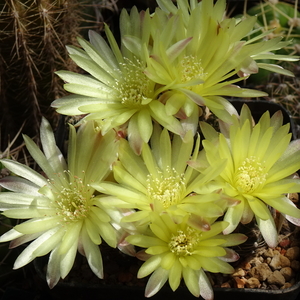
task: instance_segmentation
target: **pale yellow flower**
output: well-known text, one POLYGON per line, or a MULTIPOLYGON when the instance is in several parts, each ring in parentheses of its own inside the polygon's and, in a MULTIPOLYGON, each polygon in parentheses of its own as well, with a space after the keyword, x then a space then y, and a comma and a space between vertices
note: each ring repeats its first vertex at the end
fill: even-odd
POLYGON ((65 278, 71 269, 73 265, 77 250, 86 257, 89 265, 92 270, 99 278, 103 278, 103 270, 101 253, 99 247, 103 238, 110 247, 116 247, 117 241, 116 231, 111 224, 111 212, 102 206, 101 200, 95 194, 95 190, 90 184, 104 179, 111 171, 111 165, 116 160, 118 144, 114 131, 110 131, 104 136, 94 128, 94 122, 89 122, 83 125, 76 134, 75 127, 70 126, 70 135, 68 155, 68 165, 64 159, 61 152, 57 148, 52 130, 48 122, 43 118, 41 128, 41 141, 44 153, 39 148, 28 136, 24 137, 28 150, 47 177, 47 179, 27 166, 11 160, 4 159, 0 162, 7 168, 18 176, 4 177, 0 182, 1 186, 12 192, 0 192, 0 209, 6 217, 21 219, 29 219, 11 229, 0 237, 0 242, 11 241, 11 248, 30 242, 18 257, 14 265, 14 269, 20 268, 38 257, 50 253, 47 271, 47 282, 51 288, 55 286, 60 278, 65 278))
MULTIPOLYGON (((142 144, 149 141, 153 128, 153 119, 171 131, 183 137, 188 129, 184 128, 178 119, 162 110, 163 104, 157 100, 156 83, 145 75, 146 61, 141 52, 136 55, 123 46, 119 48, 115 39, 108 27, 105 27, 108 43, 100 35, 93 31, 89 31, 90 42, 80 38, 77 39, 83 50, 69 45, 68 50, 71 58, 75 63, 89 74, 79 74, 67 71, 59 71, 55 73, 65 81, 64 89, 73 94, 56 100, 51 104, 59 113, 67 115, 87 115, 84 120, 94 120, 98 121, 102 134, 106 134, 110 129, 125 126, 130 143, 136 153, 140 153, 142 144)), ((149 12, 143 13, 143 22, 134 8, 130 16, 125 12, 121 13, 122 35, 139 32, 138 36, 142 44, 147 44, 150 37, 147 33, 150 19, 149 12)))
POLYGON ((264 92, 241 88, 235 84, 262 68, 287 75, 294 76, 291 72, 273 64, 259 63, 263 59, 295 61, 298 57, 279 55, 275 55, 271 52, 285 46, 290 42, 280 42, 281 38, 265 41, 260 41, 263 35, 247 40, 256 21, 256 17, 249 17, 244 19, 226 18, 226 0, 220 0, 215 3, 211 0, 204 0, 199 2, 195 0, 185 0, 178 2, 177 6, 170 0, 161 0, 157 2, 163 11, 157 9, 153 16, 151 30, 153 38, 153 44, 149 51, 146 70, 145 74, 153 81, 162 85, 156 93, 160 93, 160 101, 165 104, 165 109, 167 113, 190 117, 195 110, 193 104, 206 106, 222 120, 231 122, 231 115, 236 113, 234 107, 223 97, 253 97, 266 96, 264 92))
POLYGON ((252 123, 251 113, 248 107, 244 106, 239 120, 236 116, 232 125, 224 124, 220 127, 223 133, 219 134, 207 124, 202 123, 202 129, 206 139, 203 143, 205 153, 208 163, 213 165, 216 159, 227 159, 227 165, 216 180, 225 194, 241 201, 238 205, 228 208, 224 218, 230 225, 226 228, 225 233, 230 233, 236 228, 239 222, 248 223, 255 217, 259 227, 267 243, 272 247, 277 246, 277 232, 273 218, 267 206, 269 206, 286 215, 287 219, 300 226, 300 210, 286 197, 287 193, 300 192, 300 180, 292 177, 300 168, 300 140, 290 141, 289 124, 282 125, 282 113, 279 111, 270 118, 270 113, 266 112, 254 127, 252 123))
POLYGON ((140 235, 134 235, 127 237, 127 241, 137 246, 147 248, 136 255, 146 261, 141 267, 138 272, 138 278, 142 278, 152 274, 149 279, 146 287, 145 296, 150 297, 157 293, 168 279, 171 288, 174 292, 178 287, 182 278, 190 292, 197 297, 201 296, 205 299, 213 299, 213 292, 211 284, 204 271, 204 270, 215 273, 223 273, 228 274, 234 272, 234 268, 226 262, 234 262, 239 258, 238 254, 226 247, 241 244, 248 238, 242 234, 221 235, 221 231, 225 229, 228 223, 223 221, 212 224, 210 230, 203 232, 188 226, 186 222, 179 224, 174 223, 168 215, 164 214, 160 216, 156 215, 150 225, 150 229, 148 234, 140 235))
POLYGON ((228 204, 227 199, 223 199, 219 193, 211 191, 204 191, 206 184, 212 181, 222 171, 225 161, 220 160, 216 160, 214 165, 204 170, 200 173, 188 165, 188 162, 197 158, 199 151, 199 136, 194 146, 194 141, 191 131, 186 136, 187 140, 183 141, 179 136, 175 135, 171 138, 167 130, 155 127, 154 133, 150 141, 150 145, 144 144, 140 157, 134 153, 125 139, 120 141, 119 156, 119 161, 114 164, 113 168, 113 172, 116 182, 102 182, 93 184, 93 187, 102 193, 109 196, 102 199, 103 203, 118 207, 137 209, 137 212, 125 217, 122 221, 137 222, 144 224, 150 223, 153 211, 159 214, 168 213, 179 223, 187 215, 189 216, 188 221, 191 226, 209 229, 210 221, 222 216, 224 211, 228 204), (195 194, 194 190, 201 191, 195 194))

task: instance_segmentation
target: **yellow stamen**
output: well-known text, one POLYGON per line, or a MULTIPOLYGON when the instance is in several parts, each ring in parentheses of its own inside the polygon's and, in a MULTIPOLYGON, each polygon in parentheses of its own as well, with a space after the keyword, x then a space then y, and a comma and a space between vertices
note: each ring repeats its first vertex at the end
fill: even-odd
POLYGON ((167 167, 164 175, 162 171, 158 171, 159 177, 155 178, 150 174, 148 176, 148 184, 147 188, 149 197, 153 200, 159 200, 162 204, 164 208, 168 208, 173 205, 179 204, 184 196, 185 190, 185 181, 184 174, 178 174, 174 168, 167 167))
POLYGON ((203 79, 204 75, 204 74, 202 66, 201 61, 197 61, 197 60, 194 56, 188 55, 190 56, 185 56, 181 61, 181 81, 184 82, 188 82, 195 79, 199 79, 199 78, 203 79))
POLYGON ((183 230, 178 230, 176 235, 173 235, 170 242, 169 243, 170 251, 175 254, 179 256, 183 256, 192 255, 194 248, 198 243, 199 239, 199 233, 198 233, 193 229, 189 227, 188 227, 186 232, 182 231, 183 230))
POLYGON ((235 177, 235 184, 238 190, 243 193, 251 193, 257 189, 257 188, 265 183, 267 174, 265 171, 265 167, 263 162, 260 162, 258 158, 254 156, 245 159, 241 165, 237 170, 235 177))
POLYGON ((119 92, 119 96, 121 99, 121 103, 127 108, 140 108, 144 102, 148 103, 147 99, 151 98, 153 93, 153 84, 147 77, 144 73, 144 69, 138 59, 135 63, 127 59, 126 63, 121 64, 122 74, 121 80, 117 80, 114 88, 119 92))
MULTIPOLYGON (((62 217, 62 220, 66 222, 71 222, 80 220, 87 217, 91 207, 90 201, 93 197, 93 192, 89 185, 83 183, 82 179, 76 176, 73 177, 73 182, 68 182, 63 186, 59 188, 59 192, 55 192, 55 205, 57 212, 56 214, 62 217)), ((49 181, 50 185, 54 182, 49 181)), ((70 172, 66 172, 71 176, 70 172)))

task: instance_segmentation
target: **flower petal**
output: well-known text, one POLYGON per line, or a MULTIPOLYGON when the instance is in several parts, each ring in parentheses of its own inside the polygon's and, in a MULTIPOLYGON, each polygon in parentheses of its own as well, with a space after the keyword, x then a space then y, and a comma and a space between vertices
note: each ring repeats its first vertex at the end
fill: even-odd
POLYGON ((20 232, 24 234, 30 234, 34 233, 48 230, 58 225, 61 219, 61 217, 55 217, 49 216, 51 217, 45 217, 41 219, 31 219, 20 224, 15 226, 15 229, 20 232))
POLYGON ((241 220, 244 208, 244 203, 243 201, 237 205, 233 207, 229 207, 224 217, 224 221, 227 221, 229 224, 229 226, 225 229, 223 231, 224 234, 228 234, 234 231, 235 228, 237 227, 241 220))
POLYGON ((82 221, 77 221, 68 225, 65 230, 66 230, 64 237, 63 236, 59 251, 60 251, 61 256, 68 252, 72 245, 75 243, 77 244, 78 239, 83 223, 82 225, 82 221))
POLYGON ((44 242, 31 253, 36 257, 39 257, 47 254, 54 249, 55 249, 60 242, 65 232, 63 227, 56 227, 46 232, 38 238, 43 238, 47 241, 45 242, 44 242))
MULTIPOLYGON (((18 257, 15 262, 14 265, 14 269, 17 269, 22 267, 30 262, 37 257, 37 254, 39 254, 38 248, 41 246, 45 249, 43 245, 50 238, 57 232, 57 227, 46 232, 40 236, 26 247, 18 257)), ((49 244, 53 245, 51 242, 49 244)), ((49 249, 50 251, 53 249, 49 249)), ((54 241, 57 242, 57 240, 54 241)))
POLYGON ((14 239, 16 239, 24 235, 18 231, 17 231, 13 228, 11 229, 2 235, 0 237, 0 242, 5 242, 10 241, 14 239))
POLYGON ((172 290, 175 291, 178 287, 181 281, 182 266, 178 260, 175 260, 172 267, 171 268, 169 272, 169 283, 172 290))
POLYGON ((166 270, 162 268, 158 268, 160 269, 155 270, 148 280, 145 291, 145 297, 150 297, 156 294, 163 286, 168 279, 169 274, 169 270, 166 270))
POLYGON ((161 257, 159 256, 152 256, 144 263, 143 264, 139 270, 137 276, 138 278, 142 278, 147 276, 153 272, 153 271, 157 269, 161 262, 161 257))
POLYGON ((33 182, 29 181, 29 180, 14 176, 6 176, 0 180, 0 186, 16 193, 21 193, 28 194, 34 196, 40 196, 39 192, 38 191, 40 187, 33 182))
POLYGON ((27 166, 22 164, 15 161, 10 160, 6 159, 2 159, 0 162, 8 169, 12 172, 19 176, 20 176, 26 179, 29 178, 31 179, 31 182, 33 182, 39 186, 41 187, 47 184, 47 180, 41 175, 27 166))
POLYGON ((288 199, 288 198, 284 196, 273 199, 266 199, 264 200, 267 204, 271 206, 277 210, 281 213, 285 214, 297 219, 300 219, 300 209, 298 209, 294 204, 293 206, 293 202, 288 199))
MULTIPOLYGON (((75 235, 73 244, 69 244, 69 248, 66 253, 62 254, 60 254, 60 268, 61 278, 63 278, 63 279, 67 276, 71 269, 74 263, 77 251, 78 245, 78 236, 76 236, 75 235)), ((61 244, 60 247, 61 249, 61 244)), ((59 251, 60 253, 60 248, 59 251)))
POLYGON ((198 271, 200 272, 199 280, 200 294, 205 300, 209 300, 214 298, 214 293, 210 282, 208 278, 202 268, 198 271))
POLYGON ((195 297, 199 297, 200 293, 199 278, 199 271, 192 270, 191 268, 187 267, 182 269, 183 277, 185 283, 188 289, 195 297))
POLYGON ((261 232, 263 236, 265 241, 269 247, 274 248, 277 246, 278 242, 278 236, 276 226, 274 222, 273 218, 270 213, 270 217, 268 219, 264 220, 260 219, 257 215, 256 217, 256 221, 261 232))
POLYGON ((60 255, 58 254, 59 244, 51 253, 49 258, 46 276, 46 278, 48 285, 50 288, 51 289, 57 284, 61 276, 60 269, 60 255))
POLYGON ((84 251, 84 253, 87 259, 89 265, 91 269, 96 276, 100 278, 103 278, 103 266, 101 253, 99 247, 91 240, 89 235, 86 230, 85 226, 83 226, 81 234, 82 244, 84 251))

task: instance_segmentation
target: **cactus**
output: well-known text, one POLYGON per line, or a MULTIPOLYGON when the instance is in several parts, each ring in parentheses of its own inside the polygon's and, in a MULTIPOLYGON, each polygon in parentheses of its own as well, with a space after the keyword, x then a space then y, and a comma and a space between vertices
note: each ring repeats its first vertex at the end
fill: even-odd
POLYGON ((256 27, 261 29, 262 33, 272 29, 275 31, 270 32, 267 38, 272 38, 278 36, 282 36, 284 40, 292 40, 291 45, 282 49, 283 54, 295 54, 300 52, 300 13, 298 10, 298 0, 296 0, 293 5, 288 3, 282 2, 275 0, 268 1, 262 2, 261 3, 249 9, 247 12, 248 15, 257 15, 257 22, 256 27))
MULTIPOLYGON (((295 0, 293 4, 275 0, 265 0, 247 10, 247 3, 245 3, 244 12, 245 15, 257 15, 256 29, 255 36, 273 29, 265 38, 271 39, 279 36, 283 37, 282 41, 292 41, 289 45, 281 49, 273 52, 277 54, 281 54, 300 55, 300 13, 298 10, 298 0, 295 0)), ((263 70, 249 78, 246 83, 248 86, 252 86, 268 93, 269 95, 266 99, 284 106, 291 114, 292 118, 296 124, 297 137, 300 138, 299 90, 300 92, 299 71, 299 63, 292 63, 284 62, 283 67, 290 70, 295 74, 295 78, 280 75, 275 73, 271 73, 263 70)), ((252 3, 248 3, 249 7, 252 3)))
MULTIPOLYGON (((0 141, 1 149, 5 149, 22 128, 22 132, 34 137, 38 132, 41 115, 46 116, 53 124, 56 120, 56 115, 49 107, 54 98, 61 97, 64 93, 54 71, 63 68, 71 70, 76 68, 69 59, 65 48, 65 44, 74 44, 75 38, 79 35, 80 13, 80 6, 78 0, 0 0, 0 7, 0 108, 0 119, 1 129, 0 141)), ((17 139, 15 147, 19 144, 17 139)))

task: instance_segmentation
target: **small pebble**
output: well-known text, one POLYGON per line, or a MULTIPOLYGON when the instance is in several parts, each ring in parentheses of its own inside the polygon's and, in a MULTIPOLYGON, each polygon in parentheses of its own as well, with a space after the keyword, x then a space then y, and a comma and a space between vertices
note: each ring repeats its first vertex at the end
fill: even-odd
POLYGON ((250 260, 250 264, 253 266, 256 266, 262 263, 263 262, 263 258, 261 257, 254 257, 254 258, 250 260))
POLYGON ((300 262, 296 260, 294 260, 290 263, 292 264, 290 265, 293 270, 298 271, 300 268, 300 262))
POLYGON ((282 248, 285 248, 290 245, 290 241, 289 238, 286 238, 282 240, 279 244, 282 248))
POLYGON ((265 281, 272 273, 272 272, 269 266, 265 263, 262 263, 254 267, 250 270, 251 275, 261 281, 265 281))
POLYGON ((289 267, 290 265, 290 261, 287 257, 280 254, 275 254, 270 263, 270 267, 274 270, 280 269, 285 267, 289 267))
POLYGON ((270 285, 283 286, 285 284, 285 280, 284 276, 279 272, 281 271, 275 270, 267 279, 267 280, 270 285))
POLYGON ((280 272, 284 277, 286 281, 290 281, 294 276, 295 275, 294 272, 291 267, 285 267, 281 269, 280 272))
POLYGON ((254 277, 249 278, 246 282, 245 285, 248 288, 259 288, 261 285, 260 281, 256 278, 254 277))
POLYGON ((267 257, 265 261, 267 264, 271 264, 270 263, 272 259, 271 257, 267 257))
POLYGON ((242 268, 238 268, 232 275, 232 277, 237 277, 235 276, 242 277, 246 275, 246 271, 242 268))
POLYGON ((247 281, 246 279, 237 277, 234 277, 236 287, 239 288, 244 288, 247 281))
POLYGON ((244 264, 243 269, 247 270, 247 271, 251 269, 251 265, 248 261, 246 264, 245 262, 245 266, 244 264))
POLYGON ((288 288, 292 286, 292 284, 288 282, 287 282, 279 289, 284 289, 288 288))
POLYGON ((222 284, 221 287, 224 288, 231 288, 231 286, 229 282, 226 282, 222 284))
POLYGON ((287 251, 286 249, 282 249, 280 252, 281 255, 285 256, 285 255, 287 251))
POLYGON ((299 201, 299 197, 298 193, 289 193, 288 195, 289 199, 295 203, 297 203, 299 201))
POLYGON ((290 247, 292 248, 287 249, 285 257, 286 256, 290 261, 291 259, 291 261, 299 258, 300 250, 300 248, 296 246, 294 247, 290 247))
POLYGON ((269 248, 265 250, 262 255, 267 258, 268 257, 273 257, 274 255, 274 250, 270 248, 269 248))

